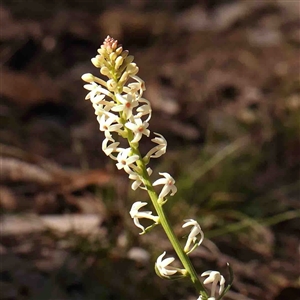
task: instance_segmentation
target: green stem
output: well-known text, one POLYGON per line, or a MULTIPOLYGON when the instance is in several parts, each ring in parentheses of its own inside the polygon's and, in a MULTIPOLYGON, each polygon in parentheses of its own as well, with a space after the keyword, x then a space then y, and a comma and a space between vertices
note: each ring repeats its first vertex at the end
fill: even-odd
POLYGON ((173 230, 165 213, 163 209, 162 204, 158 202, 158 196, 154 189, 148 174, 146 168, 145 162, 144 162, 138 149, 133 146, 130 142, 131 138, 131 134, 128 131, 128 141, 134 154, 138 154, 140 158, 137 162, 138 167, 141 169, 141 175, 143 179, 144 184, 155 209, 159 217, 159 221, 163 228, 167 236, 185 269, 188 273, 193 284, 199 294, 201 293, 208 297, 208 295, 204 286, 199 279, 196 271, 190 259, 183 249, 173 230))

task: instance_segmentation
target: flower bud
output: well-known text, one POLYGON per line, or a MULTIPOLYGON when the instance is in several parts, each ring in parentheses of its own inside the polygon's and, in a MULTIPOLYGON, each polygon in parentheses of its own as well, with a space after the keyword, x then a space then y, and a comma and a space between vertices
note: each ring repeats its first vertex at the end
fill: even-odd
POLYGON ((134 56, 130 55, 128 56, 127 56, 125 60, 126 64, 129 64, 133 62, 134 58, 134 56))
POLYGON ((111 79, 107 81, 107 87, 109 91, 115 91, 117 87, 117 83, 112 79, 111 79))
POLYGON ((129 52, 128 50, 125 50, 120 54, 123 58, 124 59, 128 56, 129 52))
POLYGON ((129 74, 126 70, 122 75, 120 79, 119 78, 119 82, 123 84, 127 81, 129 77, 129 74))
POLYGON ((102 44, 101 46, 97 51, 101 57, 103 54, 103 56, 106 54, 106 50, 104 46, 102 44))
POLYGON ((122 64, 123 64, 124 60, 122 56, 118 56, 116 59, 115 64, 115 68, 117 71, 122 64))
POLYGON ((127 66, 126 71, 126 73, 127 71, 129 75, 133 75, 137 74, 139 69, 138 68, 136 64, 135 63, 131 63, 127 66))
POLYGON ((81 76, 82 80, 89 83, 94 81, 94 77, 91 73, 88 73, 84 74, 81 76))
POLYGON ((100 68, 102 64, 102 60, 100 55, 97 55, 97 56, 91 59, 92 64, 96 67, 99 68, 100 68))
POLYGON ((118 45, 118 41, 113 39, 114 38, 110 38, 114 41, 113 42, 111 46, 112 50, 116 50, 118 45))
POLYGON ((116 57, 117 59, 117 54, 114 52, 113 52, 109 55, 109 59, 112 61, 115 61, 116 57))
MULTIPOLYGON (((123 52, 123 48, 121 46, 119 47, 115 50, 115 52, 118 56, 119 55, 123 52)), ((128 52, 128 51, 127 50, 127 52, 128 52)))
POLYGON ((100 69, 100 73, 105 76, 109 77, 110 76, 110 72, 108 68, 107 67, 103 67, 100 69))

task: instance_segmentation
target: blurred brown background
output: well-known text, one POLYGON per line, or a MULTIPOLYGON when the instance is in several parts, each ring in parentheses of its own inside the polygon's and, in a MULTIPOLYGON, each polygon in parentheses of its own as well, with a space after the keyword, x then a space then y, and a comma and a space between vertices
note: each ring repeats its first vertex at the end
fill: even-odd
MULTIPOLYGON (((4 0, 0 6, 1 114, 1 179, 0 192, 1 224, 0 299, 57 299, 150 300, 197 299, 189 282, 170 282, 161 280, 154 273, 153 264, 157 256, 165 250, 172 255, 172 250, 164 234, 158 228, 144 236, 139 236, 128 215, 131 203, 138 200, 148 201, 142 192, 132 193, 128 180, 101 152, 102 137, 90 103, 83 100, 86 94, 80 76, 88 72, 98 75, 90 60, 108 34, 115 38, 134 56, 147 89, 144 95, 152 104, 154 112, 150 125, 151 131, 163 134, 168 139, 168 151, 165 156, 152 162, 153 171, 168 171, 175 177, 179 191, 166 207, 179 236, 183 236, 181 225, 183 219, 193 217, 199 221, 207 237, 205 243, 190 256, 200 274, 207 269, 218 269, 227 277, 225 263, 230 261, 235 273, 234 286, 225 299, 252 299, 271 300, 300 299, 299 278, 299 158, 300 81, 299 77, 300 15, 299 1, 160 0, 108 0, 88 1, 4 0)), ((145 140, 141 144, 142 151, 147 151, 152 144, 145 140)))

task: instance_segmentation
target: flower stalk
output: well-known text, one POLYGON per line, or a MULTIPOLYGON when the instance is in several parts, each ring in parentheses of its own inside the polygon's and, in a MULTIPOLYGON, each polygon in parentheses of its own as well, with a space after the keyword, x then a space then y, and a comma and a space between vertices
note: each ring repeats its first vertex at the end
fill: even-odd
POLYGON ((148 128, 152 113, 150 101, 142 97, 145 90, 145 82, 137 76, 138 68, 133 61, 133 57, 115 40, 108 36, 98 50, 98 55, 91 60, 94 66, 98 68, 103 76, 109 77, 106 81, 91 74, 83 74, 82 79, 88 83, 84 87, 89 91, 85 99, 91 101, 97 117, 100 131, 104 132, 105 137, 102 144, 102 149, 104 153, 116 162, 116 167, 120 170, 124 170, 133 182, 131 186, 133 190, 140 188, 147 191, 155 211, 156 215, 151 211, 139 211, 149 203, 138 201, 133 204, 130 211, 130 215, 135 225, 142 230, 140 234, 144 234, 157 225, 161 225, 165 232, 183 266, 183 270, 169 265, 176 259, 172 257, 164 259, 165 252, 159 256, 155 265, 155 270, 160 277, 167 279, 189 278, 194 286, 200 299, 204 300, 215 298, 216 286, 220 281, 219 298, 221 299, 229 287, 224 290, 225 278, 216 271, 203 272, 202 276, 210 276, 202 283, 188 255, 203 242, 204 235, 199 224, 193 219, 186 219, 183 228, 191 226, 191 230, 184 247, 179 241, 167 217, 163 206, 177 191, 173 177, 165 172, 159 172, 160 178, 153 182, 151 181, 152 169, 148 165, 151 159, 159 157, 166 153, 167 142, 161 134, 154 132, 155 136, 151 141, 156 145, 144 156, 140 153, 139 142, 144 137, 149 137, 151 133, 148 128), (153 224, 144 229, 141 219, 153 220, 153 224), (129 147, 125 148, 120 147, 119 136, 127 141, 129 147), (212 282, 210 297, 204 285, 212 282), (162 185, 161 191, 157 193, 154 187, 162 185))

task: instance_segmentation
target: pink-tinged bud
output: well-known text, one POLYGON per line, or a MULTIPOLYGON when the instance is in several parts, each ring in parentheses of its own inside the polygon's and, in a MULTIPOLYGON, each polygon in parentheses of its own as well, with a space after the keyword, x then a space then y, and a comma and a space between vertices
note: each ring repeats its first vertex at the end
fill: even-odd
POLYGON ((118 41, 109 36, 108 35, 104 41, 103 45, 105 49, 106 49, 108 53, 110 53, 117 49, 118 43, 118 41))

